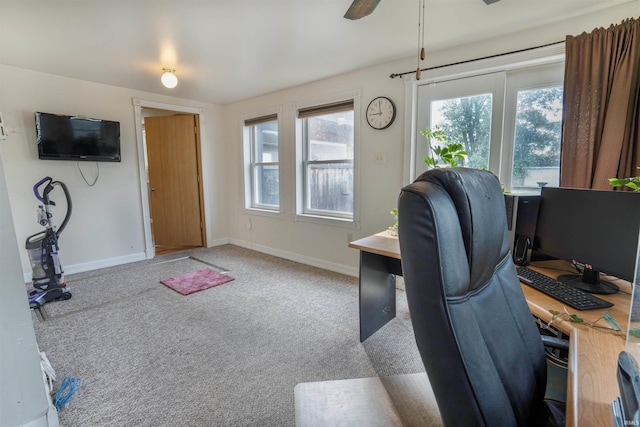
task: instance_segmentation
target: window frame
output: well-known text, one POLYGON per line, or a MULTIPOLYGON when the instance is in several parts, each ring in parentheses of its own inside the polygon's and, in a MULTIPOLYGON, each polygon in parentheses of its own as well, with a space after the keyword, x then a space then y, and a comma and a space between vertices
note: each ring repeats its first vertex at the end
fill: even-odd
MULTIPOLYGON (((563 85, 564 73, 564 62, 557 62, 542 66, 517 70, 508 73, 507 83, 505 93, 505 125, 503 133, 504 144, 501 168, 501 174, 500 179, 506 190, 511 192, 512 188, 512 176, 514 159, 516 128, 517 98, 519 91, 541 89, 563 85)), ((529 192, 519 192, 516 194, 524 194, 529 192)))
POLYGON ((283 199, 282 160, 283 156, 282 131, 282 105, 275 108, 247 114, 241 116, 240 120, 243 148, 243 172, 244 212, 247 214, 254 214, 284 219, 283 199), (256 125, 260 124, 265 122, 260 122, 247 125, 247 120, 249 122, 263 118, 267 118, 275 115, 275 120, 267 120, 270 121, 276 121, 278 129, 277 143, 278 145, 278 162, 260 162, 255 160, 255 137, 256 125), (258 201, 256 185, 256 168, 262 166, 274 166, 278 166, 278 206, 259 203, 258 201))
MULTIPOLYGON (((532 85, 526 83, 509 92, 511 82, 518 73, 536 72, 547 67, 559 66, 564 67, 565 49, 564 42, 539 48, 441 67, 426 71, 421 80, 417 81, 412 73, 405 78, 405 91, 410 111, 406 126, 406 133, 411 136, 411 140, 405 146, 405 166, 403 174, 404 185, 412 182, 419 174, 419 163, 422 158, 419 144, 423 143, 424 138, 419 132, 424 129, 425 123, 420 119, 425 117, 424 111, 419 111, 419 87, 454 80, 480 76, 493 73, 506 73, 506 82, 503 96, 504 100, 503 123, 498 143, 494 144, 492 139, 490 154, 489 170, 498 176, 501 181, 505 186, 506 191, 510 191, 511 176, 515 127, 515 114, 517 91, 532 85)), ((564 83, 562 78, 558 84, 564 83)))
MULTIPOLYGON (((506 72, 493 72, 459 78, 447 79, 442 79, 432 82, 428 85, 418 85, 417 101, 418 123, 427 123, 431 128, 431 101, 436 100, 443 100, 476 96, 488 94, 492 95, 492 110, 490 127, 491 135, 488 150, 487 169, 494 171, 499 170, 501 158, 501 142, 505 102, 504 91, 506 76, 506 72), (421 98, 420 93, 423 89, 431 93, 421 98), (425 104, 422 109, 421 104, 425 104)), ((417 144, 416 149, 415 165, 416 177, 427 169, 422 159, 430 154, 428 149, 429 145, 422 135, 416 137, 417 144)), ((418 132, 424 130, 424 126, 417 129, 418 132)))
POLYGON ((310 101, 294 103, 292 111, 295 133, 295 192, 294 196, 295 202, 295 221, 315 223, 360 229, 360 171, 360 144, 361 100, 360 89, 350 92, 310 101), (318 164, 334 164, 339 163, 346 164, 352 162, 345 159, 339 160, 308 160, 307 127, 306 117, 300 118, 298 111, 324 105, 343 102, 352 100, 354 120, 353 127, 353 139, 353 210, 353 214, 338 213, 331 211, 317 210, 308 208, 309 204, 309 193, 306 170, 309 165, 318 164))

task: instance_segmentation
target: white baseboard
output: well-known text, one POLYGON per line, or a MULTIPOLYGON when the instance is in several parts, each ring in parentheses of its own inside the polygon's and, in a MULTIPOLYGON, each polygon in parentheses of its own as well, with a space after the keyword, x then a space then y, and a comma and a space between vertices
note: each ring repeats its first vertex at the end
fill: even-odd
POLYGON ((141 252, 124 256, 94 261, 86 263, 70 265, 65 267, 65 274, 71 274, 94 270, 102 268, 125 264, 140 261, 147 259, 145 252, 141 252))
POLYGON ((284 251, 261 245, 236 239, 230 239, 229 243, 238 246, 275 256, 281 258, 320 268, 354 277, 359 277, 359 269, 341 264, 333 263, 323 260, 311 257, 304 256, 286 251, 284 251))
MULTIPOLYGON (((65 275, 95 270, 97 269, 130 263, 147 259, 145 252, 141 252, 124 256, 100 260, 85 263, 69 265, 63 265, 65 275)), ((30 283, 32 280, 32 273, 29 272, 24 274, 25 283, 30 283)))
MULTIPOLYGON (((341 264, 333 263, 323 260, 276 249, 270 247, 232 238, 223 238, 208 242, 208 247, 213 247, 227 244, 231 244, 292 261, 355 277, 359 277, 359 269, 341 264)), ((65 274, 72 274, 139 261, 147 259, 145 252, 141 252, 135 254, 78 264, 64 266, 64 270, 65 274)), ((24 274, 25 283, 30 283, 32 278, 30 272, 24 274)))
POLYGON ((212 247, 219 246, 227 244, 229 244, 231 240, 230 238, 224 238, 220 239, 216 239, 208 242, 207 247, 212 247))

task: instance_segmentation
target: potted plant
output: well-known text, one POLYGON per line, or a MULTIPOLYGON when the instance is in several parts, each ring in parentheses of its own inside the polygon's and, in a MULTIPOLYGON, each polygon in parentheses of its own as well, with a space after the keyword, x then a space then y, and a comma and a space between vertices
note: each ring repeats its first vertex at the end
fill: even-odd
MULTIPOLYGON (((640 176, 634 176, 636 177, 622 178, 609 178, 610 185, 614 187, 625 186, 632 189, 636 192, 640 192, 640 176)), ((640 170, 640 167, 636 168, 640 170)))
POLYGON ((420 132, 428 141, 435 140, 440 143, 434 146, 430 143, 431 156, 425 156, 424 161, 427 166, 431 168, 438 168, 442 166, 457 167, 467 159, 467 153, 464 149, 461 143, 448 142, 449 139, 443 130, 437 124, 434 129, 427 127, 420 132))
MULTIPOLYGON (((428 168, 451 167, 457 167, 464 163, 467 157, 467 153, 461 143, 449 142, 449 139, 445 132, 437 125, 432 129, 427 127, 419 133, 429 141, 435 140, 439 144, 429 144, 431 155, 425 156, 423 160, 428 168)), ((396 207, 389 212, 394 216, 395 224, 388 228, 388 232, 393 235, 397 235, 398 221, 398 212, 396 207)))

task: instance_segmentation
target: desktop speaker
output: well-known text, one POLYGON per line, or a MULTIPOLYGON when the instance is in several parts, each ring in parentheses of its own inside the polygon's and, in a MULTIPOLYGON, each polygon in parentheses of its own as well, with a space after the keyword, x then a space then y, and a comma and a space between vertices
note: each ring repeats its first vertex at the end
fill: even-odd
POLYGON ((514 260, 517 264, 526 265, 530 262, 532 253, 532 245, 534 240, 540 197, 539 195, 521 195, 505 194, 505 203, 507 214, 507 221, 509 233, 509 242, 514 260))
POLYGON ((517 208, 518 196, 507 194, 505 194, 505 203, 507 220, 507 224, 509 235, 509 241, 510 249, 513 253, 515 238, 516 221, 517 213, 517 208))
POLYGON ((526 265, 530 262, 531 256, 531 249, 532 247, 530 238, 525 236, 517 236, 514 246, 514 250, 512 251, 513 259, 516 264, 522 265, 526 265))

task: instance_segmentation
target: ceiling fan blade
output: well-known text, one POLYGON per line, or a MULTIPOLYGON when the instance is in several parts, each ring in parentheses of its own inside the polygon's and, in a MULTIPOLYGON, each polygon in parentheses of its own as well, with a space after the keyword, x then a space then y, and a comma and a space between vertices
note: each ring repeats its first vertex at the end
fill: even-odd
POLYGON ((493 3, 495 3, 501 0, 482 0, 486 3, 485 4, 489 5, 493 3))
POLYGON ((372 13, 377 6, 380 0, 354 0, 344 16, 344 18, 352 20, 356 20, 366 16, 372 13))

